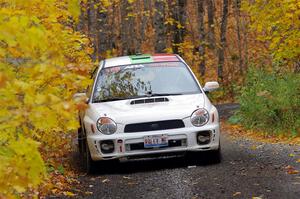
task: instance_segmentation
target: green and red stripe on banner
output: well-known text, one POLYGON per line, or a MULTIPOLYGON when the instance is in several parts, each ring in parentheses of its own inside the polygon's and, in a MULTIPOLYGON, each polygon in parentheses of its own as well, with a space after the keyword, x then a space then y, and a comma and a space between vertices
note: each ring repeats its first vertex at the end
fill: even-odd
POLYGON ((149 54, 144 54, 140 55, 135 55, 129 56, 130 59, 132 64, 148 63, 157 62, 162 62, 175 61, 179 61, 178 57, 176 55, 170 54, 155 54, 152 56, 149 54))

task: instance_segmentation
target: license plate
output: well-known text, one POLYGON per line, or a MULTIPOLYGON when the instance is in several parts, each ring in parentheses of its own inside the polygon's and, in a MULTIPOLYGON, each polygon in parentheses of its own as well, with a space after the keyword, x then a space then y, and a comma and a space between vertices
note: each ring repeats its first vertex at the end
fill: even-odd
POLYGON ((144 148, 152 148, 163 147, 168 146, 168 139, 167 135, 154 135, 152 136, 148 136, 144 137, 144 148))

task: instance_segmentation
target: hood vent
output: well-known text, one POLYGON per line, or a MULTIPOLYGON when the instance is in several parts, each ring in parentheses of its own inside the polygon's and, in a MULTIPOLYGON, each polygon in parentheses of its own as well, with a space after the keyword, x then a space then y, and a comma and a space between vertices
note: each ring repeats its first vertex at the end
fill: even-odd
POLYGON ((163 97, 165 98, 150 98, 144 99, 134 100, 130 102, 131 105, 140 104, 150 103, 163 102, 168 102, 169 100, 170 99, 163 97))

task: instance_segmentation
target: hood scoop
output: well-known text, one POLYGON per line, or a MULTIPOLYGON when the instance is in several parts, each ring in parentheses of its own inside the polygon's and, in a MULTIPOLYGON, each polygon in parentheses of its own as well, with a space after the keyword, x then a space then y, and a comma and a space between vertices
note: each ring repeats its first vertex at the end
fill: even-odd
POLYGON ((145 99, 133 100, 130 102, 131 105, 140 104, 152 103, 161 102, 168 102, 169 100, 168 98, 162 97, 160 98, 149 98, 145 99))

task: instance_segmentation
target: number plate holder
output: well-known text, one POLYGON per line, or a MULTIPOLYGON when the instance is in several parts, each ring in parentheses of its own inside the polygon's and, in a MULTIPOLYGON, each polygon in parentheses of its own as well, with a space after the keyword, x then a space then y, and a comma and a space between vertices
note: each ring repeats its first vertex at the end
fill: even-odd
POLYGON ((167 147, 168 145, 168 136, 163 134, 161 135, 157 135, 145 136, 144 139, 144 148, 154 148, 167 147))

